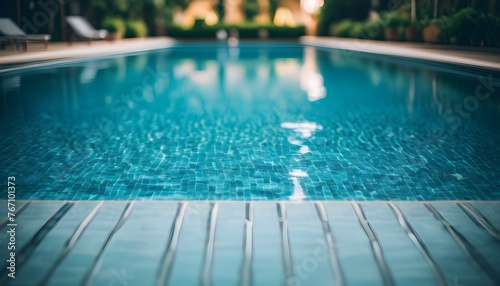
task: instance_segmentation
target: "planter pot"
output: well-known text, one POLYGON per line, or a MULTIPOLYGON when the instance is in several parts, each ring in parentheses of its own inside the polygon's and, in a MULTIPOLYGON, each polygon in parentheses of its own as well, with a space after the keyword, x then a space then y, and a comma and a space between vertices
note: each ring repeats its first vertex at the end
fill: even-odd
POLYGON ((430 43, 437 43, 438 41, 439 29, 436 25, 432 25, 432 24, 423 29, 423 38, 425 42, 430 43))
POLYGON ((415 42, 417 39, 417 31, 416 27, 412 26, 410 26, 405 29, 405 37, 406 41, 408 41, 415 42))
POLYGON ((122 38, 122 34, 118 32, 113 32, 115 33, 108 33, 107 38, 106 36, 106 40, 110 41, 114 41, 119 40, 122 38))
POLYGON ((393 27, 385 27, 384 30, 385 40, 390 41, 398 41, 399 39, 397 29, 393 27))

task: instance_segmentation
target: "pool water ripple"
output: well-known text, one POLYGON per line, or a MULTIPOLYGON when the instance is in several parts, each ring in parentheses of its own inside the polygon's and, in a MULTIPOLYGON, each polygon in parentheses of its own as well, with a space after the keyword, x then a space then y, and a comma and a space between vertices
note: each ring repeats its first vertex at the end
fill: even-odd
POLYGON ((0 151, 5 174, 18 174, 20 182, 18 199, 84 199, 303 200, 500 200, 500 98, 497 90, 457 125, 453 108, 474 92, 479 82, 476 78, 352 55, 347 59, 337 52, 290 44, 287 48, 241 46, 236 54, 234 48, 212 47, 195 54, 178 49, 157 51, 63 66, 2 74, 2 103, 0 151))

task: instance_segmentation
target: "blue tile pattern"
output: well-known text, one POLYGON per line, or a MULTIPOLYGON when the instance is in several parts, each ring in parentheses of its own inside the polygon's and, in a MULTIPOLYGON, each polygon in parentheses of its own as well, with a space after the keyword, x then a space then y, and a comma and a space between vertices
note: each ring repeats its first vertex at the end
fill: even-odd
MULTIPOLYGON (((500 95, 498 87, 482 85, 488 78, 435 70, 430 66, 381 60, 291 44, 276 47, 244 43, 240 48, 216 47, 172 49, 1 74, 0 159, 3 163, 2 174, 18 176, 18 199, 62 199, 85 200, 107 199, 274 200, 491 200, 500 199, 500 95), (490 91, 488 99, 477 95, 478 86, 482 93, 490 91)), ((498 81, 498 75, 491 71, 492 81, 498 81)), ((0 189, 0 196, 6 197, 6 189, 0 189)))

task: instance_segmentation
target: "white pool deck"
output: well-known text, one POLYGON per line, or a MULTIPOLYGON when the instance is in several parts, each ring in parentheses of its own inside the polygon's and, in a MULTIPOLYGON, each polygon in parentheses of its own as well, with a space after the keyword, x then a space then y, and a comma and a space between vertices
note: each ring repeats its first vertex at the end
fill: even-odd
MULTIPOLYGON (((1 285, 498 285, 500 281, 500 202, 461 201, 409 202, 339 202, 331 201, 313 202, 173 201, 17 201, 16 226, 16 279, 7 278, 6 273, 8 231, 11 227, 5 219, 0 224, 1 285)), ((0 217, 7 218, 7 210, 2 206, 0 217)))
MULTIPOLYGON (((500 201, 354 202, 322 201, 285 202, 197 201, 17 201, 15 218, 16 266, 16 279, 8 278, 7 260, 11 226, 7 220, 7 201, 0 201, 0 285, 263 285, 485 285, 500 285, 500 201)), ((453 49, 449 47, 329 38, 303 37, 299 41, 306 45, 337 48, 349 51, 377 54, 500 70, 500 53, 494 49, 453 49)), ((60 61, 143 51, 171 46, 176 42, 168 37, 114 42, 77 43, 70 47, 65 43, 51 43, 47 51, 35 47, 25 53, 10 51, 0 51, 0 64, 4 72, 15 69, 51 64, 55 60, 60 61)))
POLYGON ((438 45, 419 43, 393 42, 356 39, 350 39, 326 37, 302 37, 299 43, 318 47, 333 48, 352 52, 358 52, 388 56, 410 59, 414 59, 449 64, 459 65, 478 68, 485 68, 495 70, 500 70, 500 48, 481 48, 453 46, 438 45))
MULTIPOLYGON (((500 70, 500 48, 479 48, 435 45, 420 43, 393 42, 327 37, 318 37, 306 36, 299 38, 299 42, 306 45, 339 49, 353 53, 357 52, 422 60, 496 70, 500 70)), ((97 57, 159 49, 170 47, 179 41, 166 37, 155 37, 157 38, 133 39, 124 39, 112 42, 108 41, 95 41, 90 45, 86 42, 78 42, 71 45, 67 43, 50 43, 46 51, 42 45, 33 44, 28 47, 28 52, 16 51, 9 48, 0 52, 0 66, 4 66, 0 71, 5 71, 13 69, 9 65, 25 64, 22 67, 30 67, 50 64, 50 61, 56 61, 97 57)))

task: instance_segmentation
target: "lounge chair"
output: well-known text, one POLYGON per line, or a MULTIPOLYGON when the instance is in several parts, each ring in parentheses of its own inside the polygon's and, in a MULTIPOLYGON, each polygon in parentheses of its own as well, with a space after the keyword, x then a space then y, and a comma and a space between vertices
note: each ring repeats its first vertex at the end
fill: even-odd
POLYGON ((17 25, 9 18, 0 18, 0 34, 4 35, 0 39, 0 40, 4 46, 6 42, 15 43, 18 50, 21 45, 21 49, 27 51, 27 42, 45 42, 45 49, 47 49, 48 42, 51 38, 50 35, 44 34, 27 34, 17 25))
MULTIPOLYGON (((107 37, 108 33, 106 30, 97 30, 84 18, 80 16, 65 16, 66 21, 75 35, 79 38, 85 40, 89 41, 89 46, 92 40, 103 40, 107 37)), ((68 39, 69 39, 71 44, 72 39, 72 35, 69 35, 68 39)))

